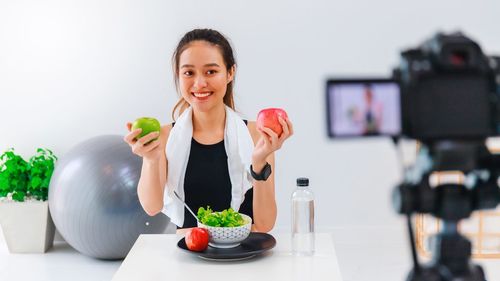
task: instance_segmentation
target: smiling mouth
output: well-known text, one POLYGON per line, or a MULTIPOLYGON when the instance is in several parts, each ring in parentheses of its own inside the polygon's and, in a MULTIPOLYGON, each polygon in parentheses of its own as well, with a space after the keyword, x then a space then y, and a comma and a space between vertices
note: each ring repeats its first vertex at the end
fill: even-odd
POLYGON ((212 92, 192 92, 191 94, 195 97, 199 99, 205 99, 212 95, 214 93, 212 92))

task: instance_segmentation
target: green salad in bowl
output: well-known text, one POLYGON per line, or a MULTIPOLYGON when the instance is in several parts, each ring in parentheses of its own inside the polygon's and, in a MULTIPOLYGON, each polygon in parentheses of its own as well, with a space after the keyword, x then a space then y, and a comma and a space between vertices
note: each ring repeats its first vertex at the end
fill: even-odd
POLYGON ((230 208, 221 212, 213 212, 209 206, 207 206, 207 209, 200 207, 197 214, 198 220, 205 225, 209 226, 218 227, 236 227, 241 226, 248 222, 244 219, 243 215, 237 212, 230 208))
POLYGON ((210 246, 218 248, 230 248, 238 246, 241 242, 249 236, 251 229, 252 220, 249 216, 236 212, 231 208, 218 212, 214 212, 208 205, 207 208, 200 207, 197 214, 198 220, 198 227, 202 227, 207 229, 210 237, 209 242, 210 246))

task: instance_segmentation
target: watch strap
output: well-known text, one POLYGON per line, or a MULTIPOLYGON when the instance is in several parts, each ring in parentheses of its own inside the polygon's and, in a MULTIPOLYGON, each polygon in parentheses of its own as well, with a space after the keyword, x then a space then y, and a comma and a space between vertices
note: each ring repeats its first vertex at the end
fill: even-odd
POLYGON ((266 163, 262 169, 259 173, 256 173, 253 169, 253 165, 250 166, 250 172, 252 176, 255 180, 262 181, 266 181, 269 177, 271 173, 271 166, 270 164, 266 162, 266 163))

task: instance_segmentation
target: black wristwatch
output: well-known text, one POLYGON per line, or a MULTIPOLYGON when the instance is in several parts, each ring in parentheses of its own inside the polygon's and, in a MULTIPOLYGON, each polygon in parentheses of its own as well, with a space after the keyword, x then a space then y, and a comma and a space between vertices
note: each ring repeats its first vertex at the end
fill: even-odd
POLYGON ((271 169, 271 165, 270 164, 266 162, 265 166, 263 168, 260 173, 256 174, 258 173, 254 172, 252 164, 250 167, 250 171, 251 175, 255 180, 260 181, 266 181, 270 175, 272 171, 271 169))

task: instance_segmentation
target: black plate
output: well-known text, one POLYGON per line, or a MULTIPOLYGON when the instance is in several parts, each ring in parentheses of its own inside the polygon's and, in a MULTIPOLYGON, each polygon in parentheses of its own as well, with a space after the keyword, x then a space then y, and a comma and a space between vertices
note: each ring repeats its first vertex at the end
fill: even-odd
POLYGON ((192 251, 188 249, 185 242, 185 238, 182 238, 176 245, 181 249, 205 259, 225 261, 251 258, 273 248, 276 244, 276 240, 271 234, 252 232, 239 246, 232 248, 215 248, 210 246, 205 250, 201 252, 192 251))

